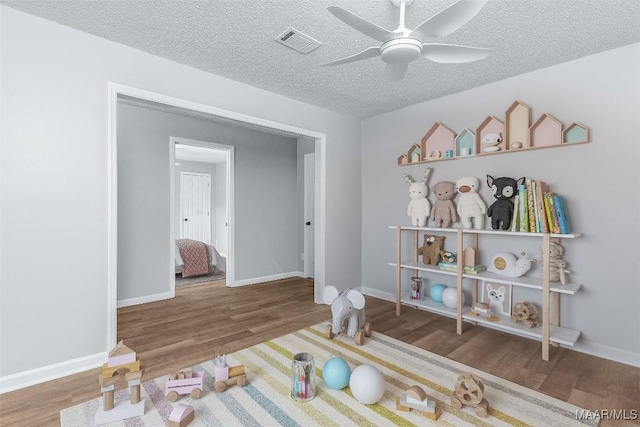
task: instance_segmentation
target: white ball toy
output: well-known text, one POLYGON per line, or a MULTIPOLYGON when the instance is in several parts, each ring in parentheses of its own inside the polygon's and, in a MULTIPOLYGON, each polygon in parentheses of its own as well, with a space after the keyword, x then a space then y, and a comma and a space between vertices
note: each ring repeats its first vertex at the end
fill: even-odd
MULTIPOLYGON (((442 302, 445 306, 449 308, 456 309, 457 307, 457 289, 453 287, 448 287, 443 291, 442 296, 442 302)), ((465 296, 463 292, 462 297, 462 304, 464 305, 465 300, 465 296)))
POLYGON ((385 383, 384 378, 378 369, 370 365, 360 365, 352 371, 349 383, 350 389, 354 397, 360 402, 364 404, 373 404, 378 402, 383 397, 385 390, 385 383))

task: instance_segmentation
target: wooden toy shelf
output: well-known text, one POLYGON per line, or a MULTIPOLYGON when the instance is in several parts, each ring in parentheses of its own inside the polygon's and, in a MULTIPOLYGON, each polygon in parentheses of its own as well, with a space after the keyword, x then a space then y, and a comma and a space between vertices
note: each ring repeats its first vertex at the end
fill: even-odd
POLYGON ((549 345, 561 345, 573 346, 580 336, 580 331, 560 327, 560 294, 573 295, 581 289, 581 284, 568 282, 564 285, 558 282, 550 282, 548 267, 542 268, 542 278, 523 276, 515 278, 503 276, 484 271, 477 274, 467 274, 463 272, 462 259, 465 237, 470 236, 472 240, 471 246, 477 251, 479 235, 488 235, 511 236, 519 238, 537 238, 542 240, 542 258, 543 266, 550 266, 549 256, 551 239, 570 239, 580 237, 580 233, 566 234, 532 233, 491 230, 402 226, 389 226, 396 231, 396 261, 388 264, 396 268, 396 315, 400 317, 402 305, 410 306, 457 319, 457 333, 462 335, 462 322, 465 321, 538 340, 542 342, 542 360, 549 361, 549 345), (520 323, 512 323, 507 316, 500 316, 499 321, 488 321, 481 317, 475 317, 469 314, 470 307, 478 301, 478 284, 485 281, 539 290, 542 294, 541 327, 529 329, 520 323), (402 273, 405 269, 413 271, 413 275, 423 272, 429 275, 446 275, 456 277, 457 299, 457 309, 452 309, 432 300, 427 296, 420 300, 411 299, 409 292, 402 292, 402 273), (419 262, 417 250, 420 232, 441 235, 452 234, 456 235, 456 252, 458 256, 457 271, 446 270, 419 262), (472 280, 472 297, 471 306, 462 306, 463 280, 472 280), (413 235, 413 252, 410 257, 402 254, 402 241, 405 234, 413 235))

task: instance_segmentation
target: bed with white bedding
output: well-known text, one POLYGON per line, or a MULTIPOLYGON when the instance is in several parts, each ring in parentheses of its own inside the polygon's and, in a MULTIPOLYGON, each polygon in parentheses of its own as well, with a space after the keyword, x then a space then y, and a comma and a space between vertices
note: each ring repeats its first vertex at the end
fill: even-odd
MULTIPOLYGON (((209 269, 210 273, 219 272, 226 272, 226 258, 222 257, 215 247, 206 244, 209 260, 209 269)), ((181 255, 180 250, 176 242, 175 253, 175 274, 182 274, 184 263, 183 259, 181 255)))

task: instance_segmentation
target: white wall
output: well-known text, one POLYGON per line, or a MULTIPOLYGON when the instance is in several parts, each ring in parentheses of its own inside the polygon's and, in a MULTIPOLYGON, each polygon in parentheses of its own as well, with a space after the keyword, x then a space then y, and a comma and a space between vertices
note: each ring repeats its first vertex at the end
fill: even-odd
POLYGON ((360 155, 360 121, 172 62, 5 7, 0 5, 2 141, 0 245, 1 289, 0 337, 2 341, 0 374, 6 387, 10 379, 15 385, 26 379, 22 374, 30 370, 34 380, 67 373, 72 365, 79 370, 102 362, 106 351, 107 311, 107 183, 107 106, 108 82, 113 82, 326 134, 326 282, 341 287, 360 283, 360 242, 360 165, 352 161, 360 155))
MULTIPOLYGON (((408 173, 419 179, 427 166, 434 168, 430 183, 470 176, 480 177, 483 187, 482 196, 489 205, 494 200, 485 184, 485 175, 518 177, 525 176, 546 181, 551 189, 566 196, 574 226, 584 237, 564 243, 571 280, 584 284, 584 289, 574 296, 562 297, 562 323, 568 327, 584 331, 578 349, 640 365, 640 299, 637 266, 640 255, 639 171, 640 167, 640 43, 523 75, 365 120, 362 127, 363 191, 362 274, 363 286, 394 294, 394 268, 386 264, 395 260, 395 235, 388 225, 410 225, 406 210, 409 200, 402 174, 408 173), (397 157, 425 134, 436 120, 458 133, 465 127, 474 130, 490 114, 503 120, 505 111, 515 99, 532 107, 534 122, 542 113, 549 113, 566 125, 578 120, 591 130, 590 144, 575 146, 400 167, 396 165, 397 157)), ((517 253, 523 249, 540 254, 539 242, 480 238, 481 254, 485 260, 500 249, 517 253)), ((447 246, 455 248, 453 236, 447 246)), ((519 295, 538 297, 525 292, 519 295)), ((441 277, 434 280, 447 282, 441 277)))

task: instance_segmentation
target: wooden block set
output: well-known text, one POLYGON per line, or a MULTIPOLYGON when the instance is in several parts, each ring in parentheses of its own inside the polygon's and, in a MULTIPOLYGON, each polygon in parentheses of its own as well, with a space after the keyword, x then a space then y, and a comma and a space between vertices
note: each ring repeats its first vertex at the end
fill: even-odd
POLYGON ((493 314, 490 308, 489 304, 483 302, 479 302, 474 305, 473 310, 469 310, 468 314, 475 317, 483 316, 485 320, 490 321, 499 321, 499 317, 493 314))
POLYGON ((425 417, 437 422, 443 410, 436 405, 436 401, 428 398, 426 392, 421 387, 414 385, 407 389, 406 392, 396 397, 396 410, 405 412, 409 412, 413 409, 421 412, 425 417))
POLYGON ((95 423, 96 425, 144 415, 144 408, 145 402, 140 396, 140 389, 142 373, 140 361, 136 353, 125 345, 121 340, 114 349, 110 352, 108 362, 103 364, 101 373, 98 379, 103 395, 103 405, 98 410, 95 417, 95 423), (115 386, 121 379, 125 380, 130 390, 130 400, 116 403, 114 398, 115 386))

